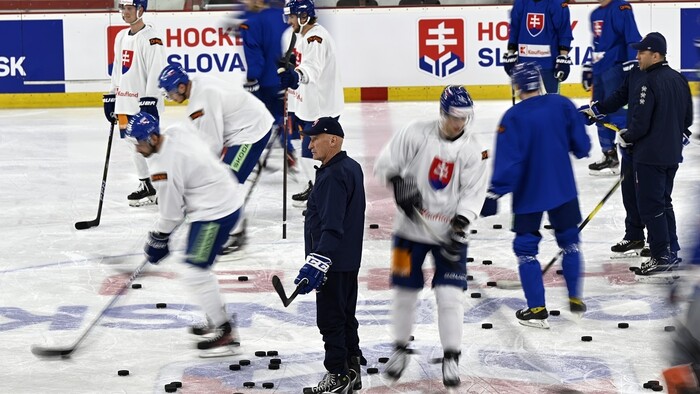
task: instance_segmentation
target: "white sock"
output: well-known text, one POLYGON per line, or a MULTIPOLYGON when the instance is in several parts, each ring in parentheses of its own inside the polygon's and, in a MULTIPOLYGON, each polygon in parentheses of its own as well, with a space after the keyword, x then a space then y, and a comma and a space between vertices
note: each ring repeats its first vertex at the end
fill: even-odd
POLYGON ((185 283, 189 286, 193 294, 197 299, 201 307, 216 328, 228 321, 229 319, 225 311, 225 307, 221 298, 218 281, 215 274, 209 269, 204 269, 188 264, 184 277, 185 283))
POLYGON ((442 346, 445 351, 458 351, 461 347, 463 329, 464 309, 464 291, 458 287, 452 286, 437 286, 434 288, 438 310, 438 327, 442 346))
POLYGON ((415 313, 418 296, 420 289, 412 289, 396 287, 394 291, 392 310, 392 329, 395 342, 401 344, 409 344, 410 337, 415 319, 415 313))
POLYGON ((150 176, 148 166, 145 158, 133 148, 132 144, 132 156, 136 169, 137 175, 139 179, 149 178, 150 176))
POLYGON ((313 181, 315 178, 316 168, 315 170, 314 166, 320 166, 322 164, 318 161, 308 158, 303 157, 298 161, 300 169, 303 175, 306 179, 304 183, 308 184, 309 181, 313 181))

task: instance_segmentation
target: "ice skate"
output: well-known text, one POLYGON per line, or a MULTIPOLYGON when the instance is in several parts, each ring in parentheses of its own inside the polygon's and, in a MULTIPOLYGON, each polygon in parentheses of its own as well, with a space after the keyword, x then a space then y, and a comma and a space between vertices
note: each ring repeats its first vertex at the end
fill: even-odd
POLYGON ((407 345, 396 345, 394 352, 388 361, 384 370, 384 374, 388 377, 394 380, 398 380, 402 375, 410 360, 411 351, 407 349, 407 345))
POLYGON ((679 265, 678 259, 675 255, 675 253, 669 253, 669 254, 660 258, 651 257, 648 261, 644 262, 639 269, 635 271, 635 280, 640 283, 661 284, 672 284, 681 276, 677 273, 674 273, 674 269, 677 269, 679 265))
POLYGON ((307 387, 303 389, 303 394, 337 393, 348 394, 351 389, 351 381, 349 375, 332 374, 334 373, 327 372, 323 379, 318 384, 316 387, 307 387))
POLYGON ((619 166, 619 162, 617 153, 616 148, 605 152, 602 159, 589 165, 589 174, 596 176, 612 176, 619 175, 620 171, 619 166))
POLYGON ((547 310, 543 305, 543 307, 527 308, 520 310, 516 311, 516 317, 521 325, 538 328, 545 329, 549 329, 550 327, 547 320, 549 314, 547 310))
POLYGON ((448 388, 453 388, 459 386, 461 382, 459 375, 459 357, 461 354, 461 352, 451 351, 445 351, 442 364, 443 382, 444 386, 448 388))
POLYGON ((572 313, 579 316, 579 317, 583 315, 587 310, 587 306, 586 305, 580 298, 576 297, 570 297, 569 300, 569 304, 571 313, 572 313))
POLYGON ((203 335, 205 339, 197 343, 197 347, 200 351, 200 358, 223 357, 239 354, 237 348, 239 344, 234 337, 234 331, 230 323, 231 322, 226 322, 208 334, 203 335))
POLYGON ((351 383, 352 381, 352 391, 354 391, 362 389, 361 370, 360 364, 361 362, 360 357, 352 357, 352 361, 349 364, 351 383))
POLYGON ((221 250, 220 255, 228 255, 234 253, 239 253, 243 249, 246 244, 247 238, 246 232, 244 227, 243 231, 236 234, 231 234, 228 239, 223 245, 221 250))
POLYGON ((157 200, 156 191, 154 187, 153 187, 149 178, 140 179, 140 184, 138 189, 130 194, 129 194, 127 198, 130 206, 135 207, 143 206, 148 205, 157 204, 157 200))
POLYGON ((313 183, 310 181, 308 181, 308 185, 306 189, 299 193, 292 195, 292 201, 293 199, 292 205, 299 208, 306 208, 306 203, 313 188, 313 183))
POLYGON ((644 247, 644 240, 630 240, 624 239, 619 242, 611 247, 611 252, 613 252, 610 259, 626 258, 639 257, 641 252, 644 247))

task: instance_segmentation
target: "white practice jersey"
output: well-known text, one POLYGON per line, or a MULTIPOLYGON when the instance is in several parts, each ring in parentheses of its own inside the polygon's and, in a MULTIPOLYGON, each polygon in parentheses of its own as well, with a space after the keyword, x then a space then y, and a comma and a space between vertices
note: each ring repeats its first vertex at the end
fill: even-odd
MULTIPOLYGON (((293 51, 294 56, 298 56, 297 51, 298 43, 301 38, 300 35, 293 32, 293 28, 291 26, 285 30, 282 36, 281 40, 283 55, 284 55, 289 47, 293 35, 296 35, 296 39, 295 44, 293 51)), ((296 108, 296 98, 295 91, 291 89, 288 89, 287 96, 287 112, 295 112, 296 108)), ((295 66, 299 63, 297 62, 295 66)))
MULTIPOLYGON (((438 119, 429 121, 413 121, 392 137, 389 143, 384 147, 375 164, 374 173, 381 181, 390 184, 389 180, 394 176, 415 177, 423 201, 424 215, 434 232, 447 240, 450 230, 450 221, 457 215, 462 215, 472 223, 477 219, 484 202, 488 184, 487 152, 480 149, 468 131, 455 141, 449 141, 440 136, 438 119)), ((413 241, 429 244, 439 244, 419 223, 414 223, 400 209, 394 224, 394 230, 397 235, 413 241)))
POLYGON ((314 121, 321 117, 338 117, 344 109, 344 99, 343 88, 336 59, 336 47, 334 42, 327 30, 321 26, 316 24, 304 36, 298 35, 295 48, 296 48, 298 65, 296 69, 304 75, 299 84, 299 88, 294 91, 295 98, 294 111, 297 117, 305 121, 314 121))
POLYGON ((130 29, 121 30, 116 36, 114 44, 114 60, 111 78, 111 87, 110 91, 116 95, 115 114, 133 115, 140 112, 139 97, 152 97, 158 100, 157 109, 161 114, 164 109, 162 94, 158 86, 160 73, 167 64, 163 43, 158 32, 151 25, 147 25, 134 35, 129 34, 130 29))
POLYGON ((255 143, 265 136, 271 129, 274 119, 263 102, 247 91, 241 85, 231 84, 212 76, 198 75, 190 78, 192 82, 187 110, 190 118, 199 131, 199 135, 207 144, 212 152, 219 157, 224 147, 255 143))
POLYGON ((181 122, 170 126, 162 133, 165 137, 159 152, 151 155, 147 160, 152 182, 158 193, 158 206, 160 215, 155 230, 164 233, 171 233, 186 215, 188 222, 217 220, 231 214, 242 206, 244 198, 240 185, 227 166, 210 153, 209 148, 197 135, 191 122, 181 122))

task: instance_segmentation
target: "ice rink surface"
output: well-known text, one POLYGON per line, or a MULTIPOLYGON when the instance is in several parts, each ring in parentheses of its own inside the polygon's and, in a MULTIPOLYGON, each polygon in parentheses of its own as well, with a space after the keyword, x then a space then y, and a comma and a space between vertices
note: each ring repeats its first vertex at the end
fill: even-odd
MULTIPOLYGON (((143 288, 127 290, 69 359, 41 360, 30 353, 30 345, 61 346, 72 344, 142 261, 142 246, 157 217, 157 206, 130 208, 125 197, 138 186, 127 142, 114 139, 101 225, 77 232, 73 223, 95 218, 109 128, 100 109, 0 110, 0 369, 0 393, 163 393, 166 382, 182 381, 181 393, 301 393, 303 387, 314 385, 323 377, 323 345, 315 323, 314 295, 300 296, 285 309, 269 283, 272 275, 278 275, 291 293, 293 279, 304 260, 301 209, 289 205, 287 239, 282 239, 282 172, 265 171, 248 205, 248 246, 238 256, 222 258, 215 266, 229 312, 237 314, 242 345, 238 356, 216 359, 199 359, 187 326, 204 318, 179 279, 185 232, 181 228, 171 239, 173 254, 159 265, 149 266, 138 280, 143 288), (256 350, 277 350, 282 361, 280 370, 268 370, 269 357, 255 357, 256 350), (234 372, 227 367, 245 358, 252 363, 234 372), (242 386, 247 380, 257 383, 253 390, 242 386), (274 389, 262 389, 262 382, 274 382, 274 389), (130 370, 130 376, 116 376, 120 369, 130 370), (155 309, 158 302, 168 303, 166 309, 155 309)), ((668 286, 635 283, 628 266, 640 264, 641 258, 611 260, 608 248, 623 237, 624 211, 618 191, 582 232, 582 249, 585 260, 584 297, 590 310, 579 320, 570 314, 563 279, 552 269, 546 276, 548 310, 561 310, 561 315, 550 317, 550 331, 520 326, 513 313, 526 305, 521 291, 486 287, 487 280, 517 279, 517 264, 511 249, 509 198, 502 199, 498 216, 475 222, 468 254, 476 260, 468 264, 468 273, 474 276, 465 295, 464 337, 462 345, 460 393, 547 393, 566 389, 589 393, 643 393, 642 383, 660 377, 673 333, 663 330, 681 316, 684 307, 667 304, 668 286), (627 329, 616 328, 620 321, 630 323, 627 329), (493 323, 493 329, 481 329, 484 322, 493 323), (583 335, 592 335, 592 342, 580 341, 583 335)), ((368 205, 358 308, 361 346, 369 365, 363 368, 363 393, 442 393, 441 366, 430 360, 441 356, 434 294, 427 288, 421 293, 413 344, 417 350, 405 375, 393 385, 380 374, 366 375, 366 367, 384 368, 377 359, 391 354, 389 265, 391 224, 395 211, 392 194, 372 177, 373 162, 391 133, 413 118, 438 117, 438 103, 349 103, 340 120, 346 131, 345 150, 363 165, 368 205)), ((700 143, 696 139, 685 151, 685 160, 677 174, 673 196, 683 256, 690 250, 696 231, 700 173, 700 143)), ((595 128, 587 128, 594 146, 590 158, 574 161, 581 209, 585 217, 612 186, 616 178, 588 176, 587 164, 600 158, 595 128)), ((471 128, 484 148, 492 148, 495 128, 509 101, 477 101, 476 118, 471 128)), ((553 235, 544 229, 539 258, 544 265, 558 252, 553 235)), ((162 118, 165 125, 184 119, 184 107, 168 107, 162 118)), ((290 179, 288 197, 304 188, 290 179)), ((283 163, 279 150, 271 156, 272 166, 283 163)))

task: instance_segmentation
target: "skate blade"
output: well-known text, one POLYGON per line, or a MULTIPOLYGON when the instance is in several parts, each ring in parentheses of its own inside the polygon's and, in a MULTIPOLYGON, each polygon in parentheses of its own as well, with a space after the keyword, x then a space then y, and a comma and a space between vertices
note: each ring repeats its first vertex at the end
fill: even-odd
POLYGON ((610 259, 624 259, 635 258, 640 257, 640 253, 641 249, 637 250, 633 250, 626 252, 613 252, 613 253, 610 257, 610 259))
POLYGON ((677 280, 678 280, 680 276, 676 274, 663 274, 659 274, 645 275, 635 275, 635 281, 640 283, 653 284, 673 284, 677 280))
POLYGON ((129 205, 132 207, 139 207, 151 205, 157 205, 157 198, 158 197, 154 196, 152 197, 148 197, 138 200, 129 200, 129 205))
POLYGON ((226 357, 233 356, 241 354, 238 346, 230 345, 226 346, 222 346, 210 349, 202 350, 199 351, 199 358, 209 358, 226 357))
POLYGON ((597 170, 589 170, 589 175, 596 176, 607 177, 618 176, 620 172, 619 167, 616 169, 612 169, 608 168, 601 170, 595 171, 597 170))
POLYGON ((292 205, 293 207, 298 208, 305 209, 307 206, 307 201, 294 201, 293 199, 292 205))
POLYGON ((547 320, 548 319, 538 319, 522 320, 518 319, 518 321, 521 325, 531 327, 543 329, 550 329, 550 326, 547 320))

